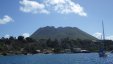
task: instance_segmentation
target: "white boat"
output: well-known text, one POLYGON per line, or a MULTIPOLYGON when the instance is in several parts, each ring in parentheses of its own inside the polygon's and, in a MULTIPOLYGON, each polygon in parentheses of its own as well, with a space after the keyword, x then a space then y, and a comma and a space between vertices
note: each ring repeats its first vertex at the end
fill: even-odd
POLYGON ((99 57, 107 57, 107 55, 105 51, 105 44, 104 46, 105 39, 104 26, 104 24, 102 20, 102 24, 103 34, 103 39, 101 41, 101 46, 99 50, 99 57))

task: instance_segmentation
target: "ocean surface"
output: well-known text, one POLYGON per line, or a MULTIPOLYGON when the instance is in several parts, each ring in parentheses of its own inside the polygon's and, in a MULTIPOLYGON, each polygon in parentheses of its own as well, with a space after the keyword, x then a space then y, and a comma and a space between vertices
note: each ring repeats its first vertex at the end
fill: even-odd
POLYGON ((21 55, 7 56, 0 56, 0 64, 113 64, 113 54, 109 53, 108 52, 108 56, 103 58, 100 58, 98 55, 98 53, 78 53, 74 54, 42 54, 28 55, 21 55))

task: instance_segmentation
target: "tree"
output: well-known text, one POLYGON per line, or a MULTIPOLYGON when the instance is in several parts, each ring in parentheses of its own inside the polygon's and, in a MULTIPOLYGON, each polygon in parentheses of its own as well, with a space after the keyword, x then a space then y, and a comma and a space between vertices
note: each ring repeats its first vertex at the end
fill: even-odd
POLYGON ((61 41, 62 43, 62 48, 66 49, 70 49, 71 48, 70 43, 70 39, 69 38, 65 38, 61 41))
POLYGON ((25 40, 24 39, 24 36, 18 36, 18 40, 21 41, 25 40))
POLYGON ((15 40, 16 38, 12 36, 11 37, 10 35, 9 40, 15 40))
POLYGON ((52 46, 54 47, 52 48, 60 48, 60 47, 59 43, 57 39, 56 38, 53 42, 52 46))
POLYGON ((47 46, 51 48, 53 48, 53 44, 51 39, 49 38, 46 43, 47 43, 47 46))
POLYGON ((28 37, 24 39, 28 42, 34 42, 35 40, 29 37, 28 37))

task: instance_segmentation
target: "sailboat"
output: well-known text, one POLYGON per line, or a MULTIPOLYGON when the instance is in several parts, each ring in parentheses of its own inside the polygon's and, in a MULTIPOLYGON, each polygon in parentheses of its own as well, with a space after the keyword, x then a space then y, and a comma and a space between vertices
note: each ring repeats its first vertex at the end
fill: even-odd
POLYGON ((104 24, 102 20, 102 24, 103 34, 103 39, 101 41, 101 45, 99 51, 99 57, 107 57, 107 54, 105 52, 105 44, 104 46, 105 39, 105 35, 104 28, 104 24))

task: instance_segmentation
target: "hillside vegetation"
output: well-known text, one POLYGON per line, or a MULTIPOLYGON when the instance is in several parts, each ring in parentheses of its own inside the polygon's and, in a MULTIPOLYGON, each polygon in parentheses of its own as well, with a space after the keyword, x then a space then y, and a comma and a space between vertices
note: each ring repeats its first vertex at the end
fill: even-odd
POLYGON ((48 26, 46 27, 40 28, 31 35, 31 38, 38 40, 41 39, 49 39, 49 38, 53 40, 56 39, 60 40, 65 38, 69 38, 74 40, 79 39, 84 40, 88 39, 86 40, 97 40, 97 38, 96 38, 81 30, 75 27, 60 27, 56 28, 52 26, 48 26))

